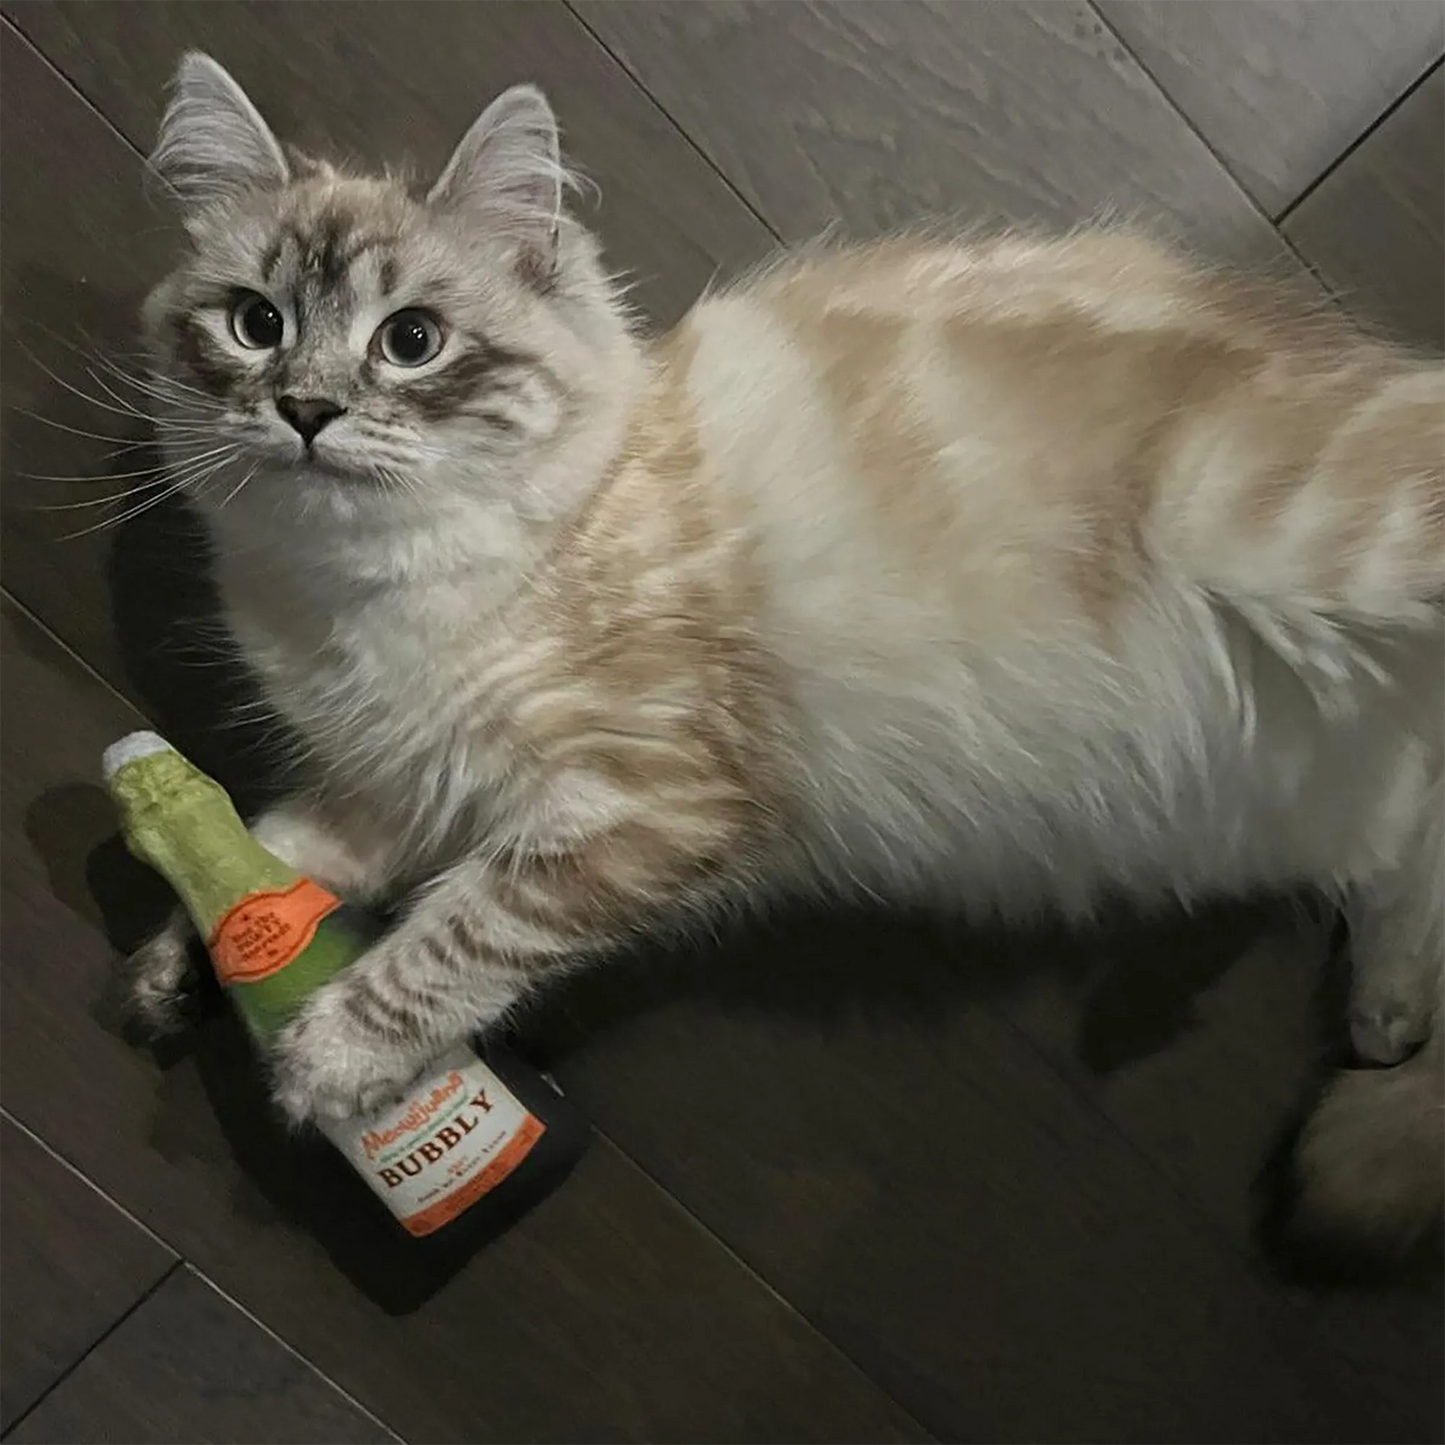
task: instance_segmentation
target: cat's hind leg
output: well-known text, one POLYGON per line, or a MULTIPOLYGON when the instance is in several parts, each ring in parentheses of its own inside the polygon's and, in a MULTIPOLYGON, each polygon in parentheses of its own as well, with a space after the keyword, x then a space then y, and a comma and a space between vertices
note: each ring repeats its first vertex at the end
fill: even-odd
POLYGON ((1356 1054, 1364 1061, 1386 1065, 1397 1063, 1430 1035, 1439 1006, 1440 972, 1438 961, 1432 961, 1427 953, 1407 950, 1390 951, 1390 932, 1383 928, 1366 936, 1371 943, 1363 950, 1356 944, 1349 1014, 1350 1037, 1356 1054))
POLYGON ((1437 816, 1442 799, 1437 794, 1428 802, 1421 835, 1410 844, 1399 868, 1356 889, 1347 904, 1353 965, 1349 1020, 1352 1044, 1364 1061, 1387 1065, 1399 1062, 1437 1026, 1445 968, 1445 820, 1437 816))
POLYGON ((1422 825, 1401 853, 1399 866, 1356 887, 1348 902, 1354 972, 1349 1017, 1354 1049, 1366 1067, 1345 1068, 1331 1079, 1303 1130, 1294 1159, 1294 1204, 1289 1235, 1316 1263, 1377 1265, 1386 1257, 1407 1255, 1418 1240, 1441 1228, 1445 1161, 1445 1020, 1440 1012, 1445 981, 1445 940, 1442 936, 1442 896, 1445 892, 1444 820, 1439 815, 1439 789, 1424 800, 1422 825))

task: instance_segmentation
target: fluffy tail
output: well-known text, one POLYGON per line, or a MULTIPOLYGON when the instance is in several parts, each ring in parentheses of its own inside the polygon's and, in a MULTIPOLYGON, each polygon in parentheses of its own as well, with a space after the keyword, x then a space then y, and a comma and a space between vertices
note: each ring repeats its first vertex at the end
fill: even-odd
POLYGON ((1301 1135, 1295 1159, 1297 1189, 1296 1226, 1312 1239, 1341 1245, 1375 1256, 1401 1256, 1440 1227, 1445 1208, 1445 1019, 1440 1019, 1427 1045, 1407 1061, 1392 1068, 1348 1070, 1335 1077, 1301 1135))

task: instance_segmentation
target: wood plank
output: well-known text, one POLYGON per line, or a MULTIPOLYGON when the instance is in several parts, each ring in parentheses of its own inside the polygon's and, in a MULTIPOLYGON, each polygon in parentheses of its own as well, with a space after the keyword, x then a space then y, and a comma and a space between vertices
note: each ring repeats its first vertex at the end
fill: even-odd
POLYGON ((0 1119, 0 1253, 5 1264, 0 1295, 0 1430, 6 1430, 171 1269, 177 1257, 6 1116, 0 1119))
POLYGON ((182 1267, 109 1335, 6 1438, 26 1442, 125 1441, 140 1445, 194 1442, 267 1441, 279 1445, 355 1445, 359 1442, 390 1442, 397 1438, 191 1270, 182 1267))
POLYGON ((359 5, 319 0, 300 9, 236 0, 197 6, 182 0, 117 0, 99 7, 78 0, 34 0, 6 6, 6 12, 143 153, 150 149, 169 77, 182 48, 204 48, 235 73, 279 135, 304 146, 438 171, 452 148, 485 104, 507 86, 529 79, 550 92, 560 115, 567 150, 600 188, 604 202, 594 217, 613 263, 635 276, 637 302, 655 320, 667 325, 683 311, 717 269, 730 271, 755 261, 772 243, 766 231, 558 0, 503 0, 483 6, 359 5))
POLYGON ((137 722, 134 714, 13 608, 3 610, 3 724, 0 729, 0 840, 4 847, 0 1085, 15 1117, 50 1140, 121 1204, 398 1433, 425 1440, 611 1439, 896 1440, 925 1438, 921 1429, 610 1144, 599 1139, 562 1190, 479 1256, 413 1315, 386 1317, 335 1269, 319 1242, 295 1220, 357 1208, 357 1195, 337 1196, 285 1173, 266 1153, 271 1137, 254 1116, 256 1079, 226 1018, 209 1020, 179 1053, 158 1061, 107 1031, 99 1007, 115 955, 102 930, 123 941, 138 934, 164 898, 117 844, 110 809, 92 780, 101 747, 137 722))
MULTIPOLYGON (((547 1057, 574 1096, 622 1146, 942 1439, 1407 1439, 1428 1405, 1379 1388, 1363 1363, 1317 1328, 1308 1302, 1275 1287, 1182 1193, 995 1010, 989 995, 1001 985, 999 941, 868 917, 839 917, 748 931, 699 956, 659 958, 574 979, 550 1010, 547 1057)), ((1034 939, 1034 961, 1067 972, 1080 961, 1060 943, 1034 939)))
MULTIPOLYGON (((1084 936, 1050 942, 1043 952, 1067 959, 1068 969, 1030 967, 1029 946, 1015 940, 1006 965, 1014 981, 1002 1005, 1066 1078, 1098 1107, 1184 1195, 1197 1204, 1242 1257, 1253 1251, 1261 1165, 1278 1146, 1282 1129, 1313 1094, 1325 1065, 1321 1061, 1344 1031, 1342 1008, 1332 1005, 1321 1028, 1321 964, 1329 954, 1333 919, 1290 900, 1218 907, 1146 921, 1122 919, 1084 936)), ((1356 1372, 1389 1398, 1409 1440, 1445 1439, 1445 1402, 1440 1389, 1445 1346, 1445 1278, 1425 1277, 1412 1288, 1373 1292, 1287 1291, 1315 1337, 1348 1358, 1356 1372)))
POLYGON ((782 234, 796 240, 840 222, 848 233, 868 235, 937 215, 1070 225, 1102 213, 1137 213, 1226 258, 1274 258, 1279 251, 1270 227, 1095 13, 1084 3, 951 3, 947 0, 856 0, 849 4, 663 0, 579 0, 578 11, 682 127, 782 234))
MULTIPOLYGON (((89 506, 96 498, 113 495, 145 478, 112 478, 156 464, 153 450, 117 450, 117 441, 145 434, 138 418, 123 415, 95 378, 107 376, 77 345, 89 343, 111 355, 135 350, 135 319, 146 286, 177 231, 141 198, 137 157, 8 25, 0 24, 0 124, 6 137, 6 159, 0 177, 0 330, 7 413, 0 438, 5 486, 0 491, 0 563, 7 587, 120 686, 130 682, 113 620, 112 531, 65 540, 122 509, 89 506), (91 478, 74 484, 32 479, 42 477, 91 478)), ((184 586, 174 550, 141 545, 138 560, 160 599, 184 586)), ((156 539, 145 518, 126 538, 130 548, 156 539)), ((164 649, 175 640, 164 633, 154 639, 164 649)), ((112 385, 122 399, 128 388, 112 385)))
POLYGON ((1249 192, 1271 216, 1278 216, 1364 134, 1445 51, 1445 8, 1433 0, 1227 0, 1096 0, 1096 7, 1249 192))
POLYGON ((1438 66, 1422 85, 1288 215, 1281 229, 1355 315, 1399 338, 1421 344, 1438 353, 1445 349, 1445 70, 1438 66))
POLYGON ((1164 912, 1151 920, 1119 915, 1097 930, 1071 936, 1061 931, 1036 942, 1002 941, 997 967, 1012 974, 1001 1006, 1074 1085, 1094 1099, 1234 1242, 1248 1249, 1253 1219, 1252 1180, 1316 1075, 1325 1045, 1313 1001, 1329 951, 1329 923, 1289 900, 1164 912), (1065 958, 1068 968, 1030 966, 1033 946, 1045 960, 1065 958))

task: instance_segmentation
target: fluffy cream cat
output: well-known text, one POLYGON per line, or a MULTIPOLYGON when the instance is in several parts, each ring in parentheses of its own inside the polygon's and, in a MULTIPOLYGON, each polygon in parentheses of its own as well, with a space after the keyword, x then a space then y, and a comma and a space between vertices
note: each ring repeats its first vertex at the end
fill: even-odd
MULTIPOLYGON (((522 994, 644 932, 771 896, 847 890, 1023 916, 1048 906, 1083 916, 1109 893, 1148 900, 1312 883, 1348 910, 1357 976, 1350 1024, 1361 1055, 1398 1067, 1340 1075, 1306 1133, 1301 1156, 1315 1211, 1382 1243, 1411 1239, 1441 1213, 1441 989, 1445 835, 1442 783, 1445 389, 1442 369, 1124 234, 892 242, 802 253, 700 303, 660 342, 639 340, 583 226, 567 213, 552 111, 534 88, 510 90, 481 116, 429 192, 290 155, 223 69, 195 54, 183 61, 152 164, 181 204, 190 252, 146 305, 162 444, 212 530, 229 621, 277 707, 307 743, 315 787, 257 825, 275 850, 353 898, 415 894, 397 930, 305 1008, 275 1058, 276 1097, 296 1120, 370 1108, 453 1040, 501 1016, 522 994)), ((173 927, 138 957, 137 1007, 161 1026, 183 981, 182 933, 173 927)))

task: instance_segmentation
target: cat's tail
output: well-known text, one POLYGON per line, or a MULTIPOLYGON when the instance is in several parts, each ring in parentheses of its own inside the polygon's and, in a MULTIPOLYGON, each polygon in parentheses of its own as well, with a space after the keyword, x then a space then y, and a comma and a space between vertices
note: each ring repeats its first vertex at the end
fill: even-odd
POLYGON ((1373 1258, 1402 1256, 1440 1228, 1445 1207, 1445 1020, 1439 1020, 1428 1042, 1407 1061, 1390 1068, 1344 1070, 1333 1079, 1299 1139, 1294 1164, 1297 1195, 1293 1233, 1312 1244, 1373 1258))

